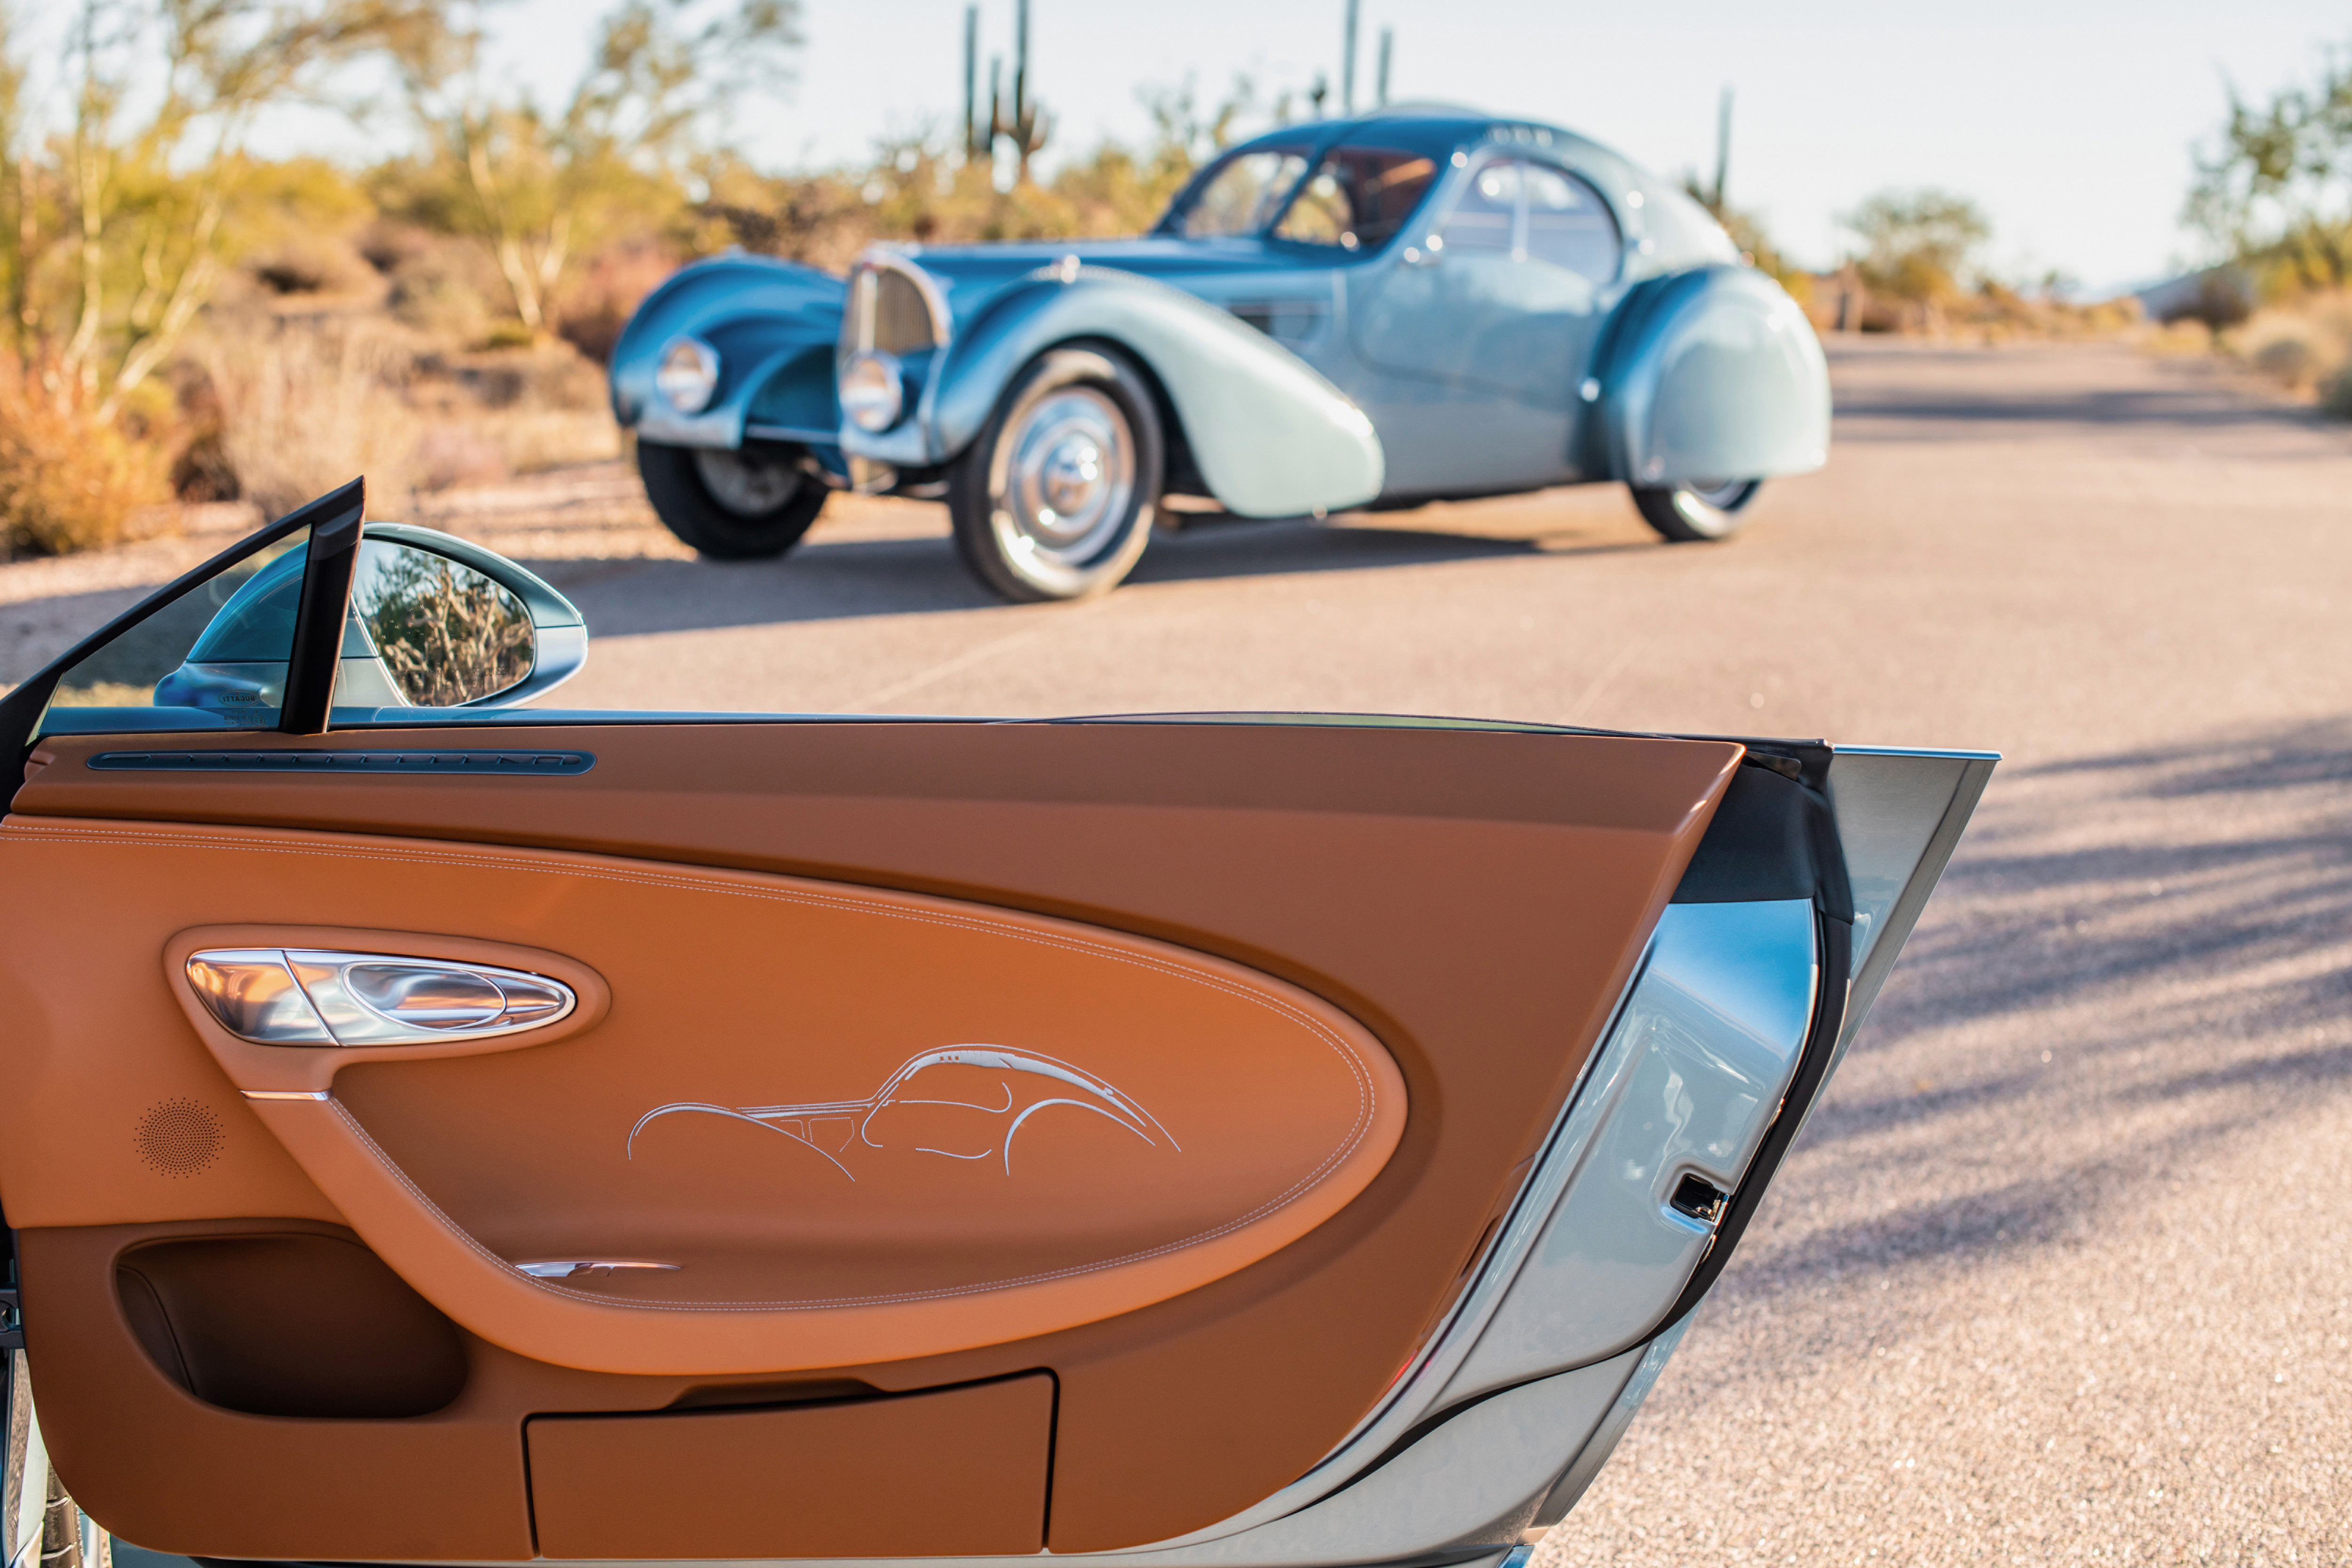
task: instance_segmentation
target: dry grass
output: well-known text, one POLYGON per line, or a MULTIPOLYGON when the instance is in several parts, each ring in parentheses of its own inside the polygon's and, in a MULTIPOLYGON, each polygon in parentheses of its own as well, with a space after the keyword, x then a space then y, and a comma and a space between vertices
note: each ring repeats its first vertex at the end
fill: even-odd
POLYGON ((372 512, 382 515, 404 510, 415 485, 414 461, 423 425, 401 392, 416 356, 404 333, 388 323, 364 317, 313 323, 286 323, 270 331, 215 334, 198 350, 221 405, 224 447, 245 496, 269 516, 279 515, 358 475, 366 475, 372 512))
POLYGON ((2311 293, 2266 305, 2223 338, 2223 352, 2293 395, 2310 399, 2338 417, 2352 417, 2352 292, 2311 293))
POLYGON ((0 558, 26 554, 59 554, 112 545, 152 531, 158 521, 154 506, 168 499, 166 455, 155 446, 131 438, 118 424, 95 418, 87 397, 72 379, 0 363, 0 558))

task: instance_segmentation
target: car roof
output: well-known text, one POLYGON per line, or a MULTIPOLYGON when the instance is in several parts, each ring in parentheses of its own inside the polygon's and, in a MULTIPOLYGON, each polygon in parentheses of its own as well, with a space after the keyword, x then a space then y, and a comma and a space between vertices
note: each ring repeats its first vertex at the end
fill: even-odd
POLYGON ((1303 121, 1275 129, 1237 145, 1231 152, 1241 153, 1265 148, 1309 146, 1318 151, 1344 141, 1375 142, 1406 151, 1437 156, 1482 141, 1513 141, 1570 153, 1595 153, 1615 157, 1598 143, 1559 126, 1530 120, 1498 116, 1454 104, 1411 101, 1347 118, 1303 121))

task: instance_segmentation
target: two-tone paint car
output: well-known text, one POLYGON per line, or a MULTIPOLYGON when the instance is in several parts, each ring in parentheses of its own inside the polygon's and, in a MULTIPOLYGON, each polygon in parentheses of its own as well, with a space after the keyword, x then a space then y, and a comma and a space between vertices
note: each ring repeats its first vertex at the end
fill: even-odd
POLYGON ((1076 598, 1108 589, 1135 566, 1169 493, 1204 498, 1235 518, 1294 517, 1601 481, 1624 482, 1643 517, 1669 541, 1717 540, 1739 527, 1764 479, 1815 469, 1826 460, 1831 401, 1824 358, 1805 314, 1689 196, 1603 147, 1559 127, 1450 110, 1394 109, 1368 117, 1286 127, 1237 146, 1200 172, 1150 236, 1119 241, 872 249, 842 279, 792 262, 737 254, 685 268, 644 302, 615 349, 611 392, 656 511, 681 538, 714 558, 774 556, 800 540, 835 487, 946 500, 963 559, 986 584, 1012 599, 1076 598))

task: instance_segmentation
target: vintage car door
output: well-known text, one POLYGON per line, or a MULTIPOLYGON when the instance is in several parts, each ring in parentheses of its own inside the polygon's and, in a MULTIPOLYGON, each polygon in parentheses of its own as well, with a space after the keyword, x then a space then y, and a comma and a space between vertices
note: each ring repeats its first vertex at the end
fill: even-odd
POLYGON ((1425 231, 1407 235, 1382 262, 1350 275, 1352 342, 1372 376, 1347 389, 1371 411, 1390 455, 1390 489, 1407 493, 1504 489, 1577 478, 1569 458, 1586 403, 1580 394, 1597 344, 1609 287, 1618 274, 1622 240, 1609 208, 1591 184, 1559 166, 1507 150, 1473 153, 1425 231))
MULTIPOLYGON (((1497 1560, 1573 1503, 1658 1373, 1916 919, 1990 764, 1981 757, 1382 719, 1266 716, 1013 722, 775 719, 341 703, 373 659, 395 684, 444 677, 387 610, 452 579, 366 564, 354 498, 178 584, 0 702, 15 785, 0 847, 0 1194, 16 1247, 13 1474, 37 1497, 48 1464, 96 1521, 142 1548, 215 1558, 488 1561, 1132 1553, 1176 1565, 1497 1560)), ((561 599, 507 574, 531 629, 500 681, 574 656, 561 599)))

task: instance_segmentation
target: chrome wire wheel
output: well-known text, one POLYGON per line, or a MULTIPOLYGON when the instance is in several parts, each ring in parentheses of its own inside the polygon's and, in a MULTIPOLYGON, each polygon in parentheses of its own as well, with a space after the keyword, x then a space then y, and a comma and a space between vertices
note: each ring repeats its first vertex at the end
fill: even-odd
POLYGON ((1654 530, 1670 542, 1694 542, 1722 540, 1741 528, 1763 482, 1759 479, 1693 479, 1675 486, 1653 489, 1635 487, 1631 491, 1637 509, 1654 530))
POLYGON ((1097 385, 1083 384, 1057 390, 1030 405, 1006 431, 1002 445, 1005 471, 1001 484, 993 484, 992 524, 1009 555, 1044 561, 1065 570, 1082 570, 1097 558, 1126 521, 1133 497, 1136 463, 1134 437, 1121 408, 1097 385))
POLYGON ((1149 542, 1160 485, 1163 443, 1153 395, 1141 373, 1123 353, 1107 346, 1058 348, 1040 356, 1007 392, 988 426, 950 473, 949 501, 959 549, 973 574, 997 593, 1014 601, 1072 600, 1105 592, 1127 576, 1149 542))

